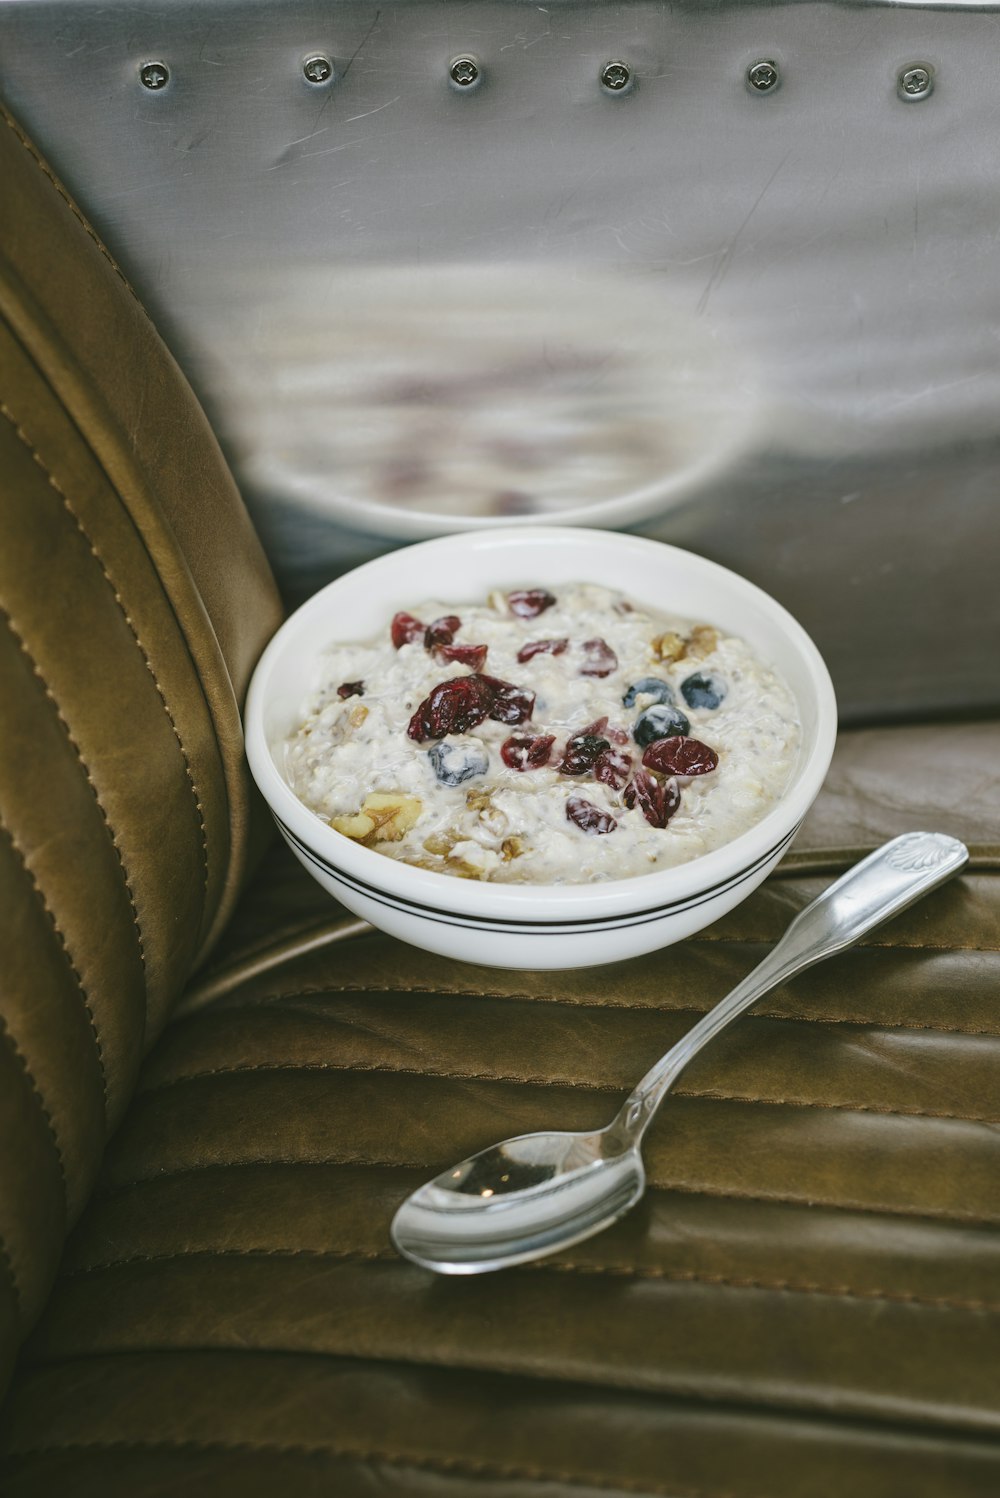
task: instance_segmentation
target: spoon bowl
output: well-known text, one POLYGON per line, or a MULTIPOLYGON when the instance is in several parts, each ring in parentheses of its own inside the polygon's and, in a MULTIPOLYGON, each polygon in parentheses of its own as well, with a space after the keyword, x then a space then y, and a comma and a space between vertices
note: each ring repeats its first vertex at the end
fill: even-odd
POLYGON ((642 1138, 664 1097, 695 1054, 764 994, 811 965, 846 948, 958 872, 968 860, 968 850, 958 840, 936 833, 912 832, 892 840, 853 867, 796 916, 782 938, 762 962, 646 1073, 606 1129, 590 1132, 540 1132, 521 1135, 482 1150, 446 1170, 413 1193, 396 1212, 390 1233, 398 1251, 419 1265, 443 1274, 472 1274, 523 1263, 577 1243, 609 1226, 640 1200, 646 1185, 640 1150, 642 1138))
POLYGON ((443 1273, 472 1274, 525 1262, 582 1240, 612 1224, 637 1202, 645 1190, 645 1173, 639 1149, 622 1140, 614 1124, 605 1130, 591 1133, 541 1132, 519 1136, 481 1151, 434 1178, 411 1195, 395 1215, 391 1238, 399 1251, 414 1262, 443 1273))

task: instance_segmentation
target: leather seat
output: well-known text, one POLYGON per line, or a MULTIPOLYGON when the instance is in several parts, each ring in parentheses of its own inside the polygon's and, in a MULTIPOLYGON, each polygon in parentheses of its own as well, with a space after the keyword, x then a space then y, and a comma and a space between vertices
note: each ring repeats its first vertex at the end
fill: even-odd
POLYGON ((4 1078, 1 1087, 4 1346, 24 1344, 1 1416, 5 1494, 263 1494, 654 1494, 666 1498, 985 1498, 1000 1489, 998 992, 1000 724, 974 721, 845 731, 825 790, 779 872, 721 924, 668 951, 596 971, 512 974, 455 964, 361 930, 273 847, 236 905, 253 858, 255 820, 239 753, 236 704, 278 610, 264 561, 194 399, 87 227, 8 120, 0 168, 18 203, 3 232, 3 565, 5 730, 0 746, 4 1078), (386 1233, 396 1203, 434 1170, 495 1138, 535 1127, 600 1124, 644 1067, 741 976, 829 877, 889 834, 923 824, 963 837, 973 849, 970 872, 852 950, 772 995, 692 1065, 648 1137, 649 1195, 613 1230, 537 1266, 466 1280, 440 1280, 396 1258, 386 1233))

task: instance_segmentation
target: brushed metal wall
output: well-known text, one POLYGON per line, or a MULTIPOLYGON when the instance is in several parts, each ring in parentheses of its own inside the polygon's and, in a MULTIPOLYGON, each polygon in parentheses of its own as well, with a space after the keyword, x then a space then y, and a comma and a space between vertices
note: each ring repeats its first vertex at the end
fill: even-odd
POLYGON ((234 0, 0 0, 0 91, 63 176, 145 300, 213 418, 290 599, 299 597, 347 566, 409 539, 467 525, 559 519, 632 528, 706 553, 756 579, 796 612, 827 654, 847 718, 879 718, 1000 706, 999 482, 1000 478, 1000 105, 994 59, 998 6, 785 3, 596 3, 592 0, 398 0, 391 4, 234 0), (473 85, 454 82, 450 68, 463 57, 479 72, 473 85))

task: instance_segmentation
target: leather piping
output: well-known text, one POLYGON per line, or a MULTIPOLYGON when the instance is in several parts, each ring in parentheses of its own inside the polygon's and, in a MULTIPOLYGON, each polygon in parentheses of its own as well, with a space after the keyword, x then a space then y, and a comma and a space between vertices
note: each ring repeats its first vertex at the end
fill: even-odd
MULTIPOLYGON (((706 1198, 812 1208, 870 1216, 882 1215, 935 1223, 956 1223, 966 1226, 995 1228, 1000 1221, 1000 1216, 951 1211, 931 1211, 885 1202, 866 1202, 850 1199, 833 1200, 816 1196, 795 1196, 779 1192, 765 1193, 716 1188, 678 1178, 647 1183, 647 1192, 675 1193, 706 1198)), ((93 1201, 98 1202, 117 1197, 130 1190, 213 1171, 275 1168, 309 1169, 315 1166, 330 1168, 428 1171, 427 1161, 365 1157, 326 1157, 318 1160, 277 1156, 246 1158, 223 1162, 209 1161, 159 1170, 149 1175, 109 1184, 95 1191, 93 1201)))
POLYGON ((218 970, 206 973, 191 984, 173 1011, 173 1018, 182 1018, 231 993, 242 985, 300 957, 321 951, 327 947, 371 933, 373 928, 360 918, 349 917, 333 922, 326 922, 278 942, 262 952, 237 960, 218 970))
POLYGON ((203 873, 203 894, 202 925, 204 925, 209 885, 209 851, 204 809, 188 753, 175 718, 146 648, 126 607, 121 594, 102 556, 64 490, 45 463, 28 434, 5 404, 0 403, 0 411, 44 475, 49 486, 55 491, 90 551, 101 571, 151 678, 178 747, 194 803, 201 837, 203 873))
POLYGON ((109 1094, 103 1047, 96 1020, 83 979, 71 955, 66 938, 29 864, 24 852, 0 814, 0 832, 6 837, 48 920, 72 975, 89 1023, 94 1042, 96 1057, 102 1085, 105 1125, 107 1121, 109 1102, 109 1094))
POLYGON ((145 1451, 231 1452, 320 1455, 336 1460, 386 1464, 398 1467, 467 1475, 471 1477, 579 1485, 655 1498, 755 1498, 749 1493, 680 1486, 672 1480, 666 1485, 623 1477, 577 1473, 545 1468, 499 1464, 466 1458, 412 1454, 318 1444, 207 1441, 164 1439, 143 1441, 135 1440, 77 1442, 14 1451, 9 1459, 13 1466, 20 1460, 58 1453, 145 1451))
POLYGON ((99 793, 96 783, 50 686, 14 624, 5 610, 0 607, 0 614, 50 701, 59 723, 89 786, 106 829, 120 868, 135 930, 140 964, 145 975, 146 961, 143 934, 137 907, 129 875, 117 837, 99 793))
MULTIPOLYGON (((672 1270, 663 1266, 571 1261, 551 1259, 520 1266, 520 1272, 535 1274, 576 1274, 586 1276, 607 1276, 638 1281, 651 1280, 728 1289, 890 1303, 936 1310, 1000 1314, 1000 1302, 925 1295, 915 1292, 897 1292, 881 1288, 861 1289, 843 1284, 829 1286, 808 1281, 768 1280, 687 1270, 672 1270)), ((139 1264, 163 1264, 180 1261, 236 1258, 301 1259, 349 1263, 382 1263, 400 1265, 401 1259, 394 1249, 372 1250, 293 1248, 235 1248, 181 1249, 161 1254, 136 1254, 64 1271, 62 1279, 77 1280, 139 1264)))

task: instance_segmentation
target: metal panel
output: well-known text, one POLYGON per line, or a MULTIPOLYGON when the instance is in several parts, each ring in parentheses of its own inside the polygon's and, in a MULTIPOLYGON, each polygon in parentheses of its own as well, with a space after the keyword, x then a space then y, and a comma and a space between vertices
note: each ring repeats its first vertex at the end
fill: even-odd
POLYGON ((404 539, 469 524, 561 518, 640 529, 716 557, 755 578, 795 610, 826 652, 849 717, 999 705, 1000 590, 996 589, 1000 298, 995 262, 1000 209, 994 7, 719 3, 703 4, 413 0, 392 4, 161 0, 123 5, 77 0, 0 0, 0 90, 76 194, 143 296, 212 415, 289 595, 298 597, 340 569, 404 539), (448 71, 460 55, 476 60, 477 82, 460 87, 448 71), (626 65, 629 86, 614 91, 601 81, 609 61, 626 65), (771 63, 777 86, 755 90, 747 70, 771 63))

